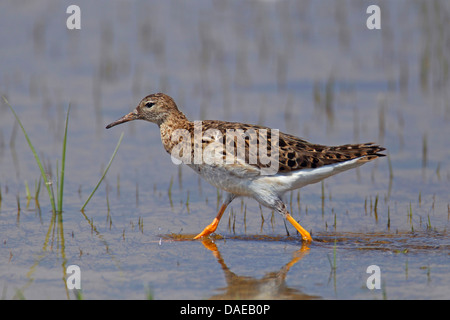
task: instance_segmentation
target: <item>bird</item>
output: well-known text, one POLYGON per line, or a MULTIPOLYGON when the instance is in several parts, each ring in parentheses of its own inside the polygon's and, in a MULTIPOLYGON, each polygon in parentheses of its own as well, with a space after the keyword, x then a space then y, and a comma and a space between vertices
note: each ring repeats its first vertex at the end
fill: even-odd
POLYGON ((293 218, 282 199, 285 193, 317 182, 336 174, 362 165, 385 155, 381 152, 386 149, 372 142, 366 143, 331 146, 311 143, 298 137, 264 126, 214 120, 190 121, 178 108, 173 98, 163 93, 153 93, 143 98, 134 110, 106 126, 106 129, 134 120, 144 120, 157 124, 160 130, 161 140, 164 148, 171 156, 172 161, 176 164, 184 163, 212 185, 226 192, 226 197, 213 221, 194 237, 194 240, 204 238, 215 232, 228 205, 237 197, 251 197, 262 205, 278 212, 300 233, 301 239, 307 243, 313 241, 310 233, 293 218))

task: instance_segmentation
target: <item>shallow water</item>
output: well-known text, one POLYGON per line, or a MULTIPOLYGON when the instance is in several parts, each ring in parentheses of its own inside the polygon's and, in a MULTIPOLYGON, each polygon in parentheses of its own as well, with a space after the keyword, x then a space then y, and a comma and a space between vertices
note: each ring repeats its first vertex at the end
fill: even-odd
POLYGON ((40 175, 34 158, 6 103, 0 104, 0 287, 2 299, 76 299, 76 291, 67 287, 67 266, 78 265, 81 271, 81 291, 83 299, 422 299, 449 299, 450 152, 449 53, 450 32, 445 22, 450 14, 449 2, 380 1, 382 30, 367 30, 367 5, 361 1, 200 1, 193 4, 163 1, 149 3, 112 1, 81 2, 81 30, 66 29, 66 3, 44 0, 32 2, 5 1, 1 8, 0 92, 14 107, 44 162, 54 185, 60 160, 65 114, 71 104, 63 213, 54 217, 43 184, 37 199, 27 201, 26 182, 33 196, 40 175), (224 194, 202 181, 190 168, 175 166, 162 148, 157 126, 143 122, 129 123, 106 131, 105 125, 133 109, 142 97, 158 90, 171 95, 189 119, 219 119, 267 125, 317 143, 328 144, 374 141, 386 147, 389 156, 286 195, 286 203, 294 218, 313 234, 314 242, 305 247, 293 228, 279 216, 250 199, 236 199, 225 213, 214 238, 202 242, 190 239, 214 218, 224 194), (126 133, 110 171, 83 213, 79 210, 100 177, 122 132, 126 133), (368 266, 379 265, 381 289, 369 290, 366 284, 368 266))

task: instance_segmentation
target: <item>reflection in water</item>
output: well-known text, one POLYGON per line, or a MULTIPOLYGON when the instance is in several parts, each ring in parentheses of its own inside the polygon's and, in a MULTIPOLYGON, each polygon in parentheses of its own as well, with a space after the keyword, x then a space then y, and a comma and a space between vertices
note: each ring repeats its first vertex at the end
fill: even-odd
POLYGON ((31 267, 27 274, 28 281, 21 289, 16 292, 16 297, 21 297, 17 294, 22 295, 26 288, 28 288, 35 280, 33 275, 36 271, 37 267, 41 262, 53 248, 55 246, 60 249, 61 258, 62 278, 67 299, 70 299, 69 291, 65 280, 67 275, 66 274, 67 260, 65 252, 65 244, 62 211, 58 211, 56 212, 52 212, 52 215, 42 248, 42 253, 36 258, 34 263, 31 267))
POLYGON ((260 280, 253 277, 236 275, 228 268, 215 243, 211 239, 206 239, 201 242, 205 247, 213 253, 221 267, 224 273, 227 285, 226 287, 218 289, 220 293, 209 298, 212 299, 277 299, 292 300, 299 299, 303 300, 308 299, 317 299, 321 297, 310 295, 303 293, 297 289, 288 287, 285 281, 286 276, 292 266, 302 259, 308 253, 309 249, 305 244, 298 251, 294 252, 292 259, 277 272, 268 272, 260 280))
MULTIPOLYGON (((49 253, 53 251, 55 247, 60 250, 61 260, 61 266, 62 274, 61 278, 67 299, 71 299, 70 292, 67 285, 67 263, 68 261, 66 257, 65 246, 63 215, 63 212, 57 211, 58 212, 53 212, 43 244, 41 253, 37 257, 27 273, 28 282, 24 286, 17 290, 14 298, 25 298, 23 295, 25 291, 35 280, 34 275, 39 264, 47 257, 49 253)), ((90 226, 92 232, 96 234, 105 247, 107 253, 118 269, 122 276, 122 271, 118 262, 114 255, 109 248, 108 244, 101 233, 97 229, 92 220, 87 217, 83 211, 80 211, 90 226)), ((82 292, 75 289, 73 289, 74 297, 78 299, 82 298, 82 292)))

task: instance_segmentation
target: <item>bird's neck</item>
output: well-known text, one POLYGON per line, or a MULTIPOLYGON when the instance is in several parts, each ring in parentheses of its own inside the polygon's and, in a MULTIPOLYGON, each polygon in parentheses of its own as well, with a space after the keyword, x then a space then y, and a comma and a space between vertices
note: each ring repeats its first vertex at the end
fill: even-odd
POLYGON ((167 152, 170 153, 175 145, 178 144, 180 136, 185 136, 192 133, 193 123, 187 119, 185 115, 179 111, 175 113, 171 113, 159 126, 161 135, 161 139, 164 147, 167 152))

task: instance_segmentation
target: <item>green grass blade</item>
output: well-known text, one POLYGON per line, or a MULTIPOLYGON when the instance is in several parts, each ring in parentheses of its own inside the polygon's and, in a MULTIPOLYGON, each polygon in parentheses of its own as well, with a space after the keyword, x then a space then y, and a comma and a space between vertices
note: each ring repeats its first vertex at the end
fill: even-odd
POLYGON ((94 189, 91 193, 86 201, 80 210, 83 211, 84 211, 84 209, 96 191, 106 175, 118 150, 120 145, 123 138, 124 133, 122 132, 115 149, 104 172, 102 176, 94 189))
POLYGON ((64 136, 63 141, 62 157, 61 162, 61 170, 59 182, 58 195, 58 212, 62 212, 63 200, 64 178, 65 171, 66 155, 66 146, 67 136, 68 126, 70 107, 70 103, 67 112, 66 119, 64 136))
POLYGON ((55 200, 54 199, 51 188, 50 183, 47 178, 44 168, 36 151, 20 120, 18 116, 15 112, 13 108, 9 103, 7 99, 3 96, 2 96, 5 102, 9 107, 15 117, 21 128, 32 152, 39 167, 42 176, 49 195, 50 200, 52 207, 53 212, 56 212, 55 200))

